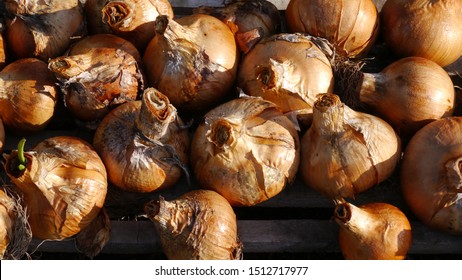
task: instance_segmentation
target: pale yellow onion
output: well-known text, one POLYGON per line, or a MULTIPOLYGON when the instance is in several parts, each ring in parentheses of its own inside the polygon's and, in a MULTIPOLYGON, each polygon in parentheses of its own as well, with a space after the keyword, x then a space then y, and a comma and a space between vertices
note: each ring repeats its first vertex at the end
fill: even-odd
POLYGON ((168 259, 187 260, 233 260, 241 258, 242 250, 242 245, 238 239, 238 232, 236 216, 233 209, 227 200, 219 194, 210 190, 193 190, 174 200, 167 201, 162 197, 157 201, 152 201, 146 204, 145 209, 146 214, 153 222, 160 238, 163 250, 168 259))
POLYGON ((407 217, 399 208, 387 203, 368 203, 359 206, 346 202, 337 205, 334 211, 334 218, 340 228, 339 233, 339 245, 342 253, 345 259, 354 260, 401 260, 405 259, 412 244, 412 232, 411 225, 407 217))
POLYGON ((293 32, 300 32, 307 33, 313 36, 325 38, 335 47, 337 53, 344 57, 354 58, 364 56, 374 44, 379 32, 379 14, 373 0, 359 0, 355 1, 347 0, 290 0, 285 13, 288 31, 293 32))
POLYGON ((56 80, 52 72, 48 70, 46 63, 36 58, 27 58, 17 60, 7 65, 0 73, 0 116, 6 129, 18 134, 28 134, 42 130, 46 127, 53 117, 58 97, 58 88, 56 85, 56 80))
POLYGON ((409 56, 415 56, 427 58, 443 66, 449 65, 458 59, 462 54, 462 1, 458 0, 388 0, 381 9, 381 20, 382 28, 381 32, 383 39, 387 45, 393 52, 402 57, 409 56))
POLYGON ((95 149, 100 155, 107 168, 109 180, 120 189, 133 192, 150 192, 172 186, 179 180, 188 163, 189 157, 189 131, 178 115, 176 110, 170 103, 167 97, 152 87, 144 91, 141 101, 128 102, 111 111, 101 122, 95 132, 93 141, 95 149))
POLYGON ((312 117, 312 107, 318 94, 332 92, 334 87, 333 71, 330 62, 325 53, 329 51, 326 46, 319 39, 298 33, 294 34, 281 33, 262 40, 248 53, 244 57, 239 66, 237 84, 247 95, 261 97, 278 105, 284 113, 295 112, 301 123, 310 124, 312 117))
POLYGON ((58 136, 46 139, 39 143, 32 149, 24 153, 26 160, 24 171, 19 169, 18 150, 14 150, 9 154, 4 154, 6 161, 4 165, 7 174, 11 181, 20 191, 24 198, 24 204, 27 210, 29 223, 34 237, 40 239, 61 240, 73 236, 89 225, 98 214, 103 205, 107 191, 107 176, 105 166, 96 152, 90 144, 80 138, 67 136, 58 136))
POLYGON ((238 53, 233 34, 225 24, 213 16, 202 14, 195 14, 183 17, 174 21, 165 16, 159 16, 156 22, 156 35, 149 44, 144 54, 143 59, 149 85, 156 88, 168 97, 171 103, 180 111, 190 114, 202 113, 212 108, 223 101, 228 99, 235 80, 238 62, 238 53))
POLYGON ((221 194, 234 206, 251 206, 267 200, 279 194, 286 186, 294 180, 299 165, 299 139, 295 126, 279 109, 274 103, 255 97, 241 97, 227 102, 214 108, 206 114, 194 134, 191 146, 191 166, 197 180, 202 187, 214 190, 221 194))
POLYGON ((418 131, 411 139, 405 149, 400 172, 400 178, 402 193, 407 204, 417 218, 430 227, 453 234, 462 234, 462 137, 462 117, 450 117, 431 122, 418 131))
POLYGON ((301 142, 301 163, 299 172, 304 182, 310 187, 329 198, 341 200, 347 198, 354 198, 356 194, 363 192, 373 187, 391 176, 400 159, 401 151, 401 140, 390 125, 378 117, 351 109, 342 103, 337 95, 331 94, 325 94, 319 96, 314 105, 313 120, 312 125, 303 136, 301 142))

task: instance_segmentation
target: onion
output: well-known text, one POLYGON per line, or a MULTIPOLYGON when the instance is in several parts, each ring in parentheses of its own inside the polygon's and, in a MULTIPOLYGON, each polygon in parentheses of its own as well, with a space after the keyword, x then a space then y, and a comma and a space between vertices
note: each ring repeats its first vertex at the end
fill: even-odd
POLYGON ((18 58, 36 57, 45 61, 51 58, 61 55, 69 46, 74 38, 82 36, 86 32, 83 9, 79 0, 69 0, 65 1, 57 0, 7 0, 5 4, 7 12, 6 21, 6 32, 5 37, 10 53, 18 58))
POLYGON ((26 58, 17 60, 7 65, 0 73, 0 116, 6 128, 17 134, 25 134, 39 131, 44 129, 52 119, 57 101, 58 95, 58 89, 55 84, 56 80, 52 73, 48 69, 46 63, 36 58, 26 58))
POLYGON ((379 14, 373 0, 362 0, 358 1, 344 0, 290 0, 285 13, 288 31, 293 32, 302 32, 307 33, 313 36, 325 38, 335 47, 337 53, 344 57, 354 58, 363 56, 367 53, 374 43, 379 33, 379 14))
POLYGON ((113 33, 131 42, 142 52, 155 34, 155 20, 158 15, 165 15, 173 19, 173 10, 168 0, 87 0, 85 6, 85 10, 88 20, 89 31, 95 33, 113 33))
POLYGON ((179 180, 182 170, 186 169, 189 157, 189 133, 184 124, 177 114, 176 110, 169 102, 168 98, 154 88, 149 88, 144 91, 142 100, 126 103, 111 111, 102 121, 96 130, 93 143, 96 150, 100 155, 107 168, 109 181, 124 191, 140 192, 150 192, 171 186, 179 180))
POLYGON ((0 117, 0 153, 2 153, 4 144, 5 142, 5 133, 3 123, 0 117))
POLYGON ((410 223, 406 216, 399 208, 387 203, 368 203, 358 207, 350 203, 345 202, 337 205, 334 212, 334 216, 337 223, 340 227, 339 234, 339 244, 345 259, 368 260, 401 260, 405 258, 412 244, 412 232, 410 223))
POLYGON ((56 76, 60 83, 61 88, 64 94, 64 101, 67 108, 79 119, 85 121, 101 120, 112 108, 128 101, 135 100, 144 88, 144 74, 140 64, 140 56, 135 47, 123 39, 109 34, 98 34, 83 39, 70 49, 69 54, 52 59, 47 63, 50 69, 56 76))
POLYGON ((462 117, 450 117, 431 122, 417 132, 409 142, 405 150, 400 171, 400 177, 403 195, 408 206, 419 219, 430 227, 453 234, 462 234, 462 146, 462 140, 460 136, 462 132, 462 117))
POLYGON ((30 151, 24 152, 24 140, 20 141, 18 150, 14 150, 9 154, 4 154, 6 161, 4 165, 6 173, 13 183, 22 193, 29 218, 28 218, 34 237, 43 240, 61 240, 75 235, 88 226, 97 215, 103 206, 107 190, 107 180, 105 167, 98 155, 88 143, 79 138, 67 136, 58 136, 44 140, 38 144, 30 151))
MULTIPOLYGON (((3 32, 4 34, 4 25, 0 20, 0 71, 2 70, 6 63, 6 48, 5 43, 3 37, 4 37, 3 32)), ((1 17, 0 19, 1 21, 1 17)))
POLYGON ((462 54, 462 1, 458 0, 388 0, 382 8, 381 13, 382 30, 381 33, 385 42, 393 52, 400 56, 414 56, 423 57, 434 61, 442 66, 446 66, 457 60, 462 54))
POLYGON ((358 106, 357 100, 371 109, 373 113, 390 123, 402 138, 409 138, 419 129, 430 122, 443 117, 447 117, 452 115, 455 107, 455 92, 453 83, 447 72, 441 67, 433 61, 424 58, 416 57, 408 57, 397 60, 378 73, 367 73, 361 74, 362 78, 358 87, 352 98, 344 97, 345 102, 354 108, 358 106))
POLYGON ((225 24, 216 18, 208 15, 200 14, 196 14, 179 18, 177 22, 165 16, 159 16, 156 21, 156 35, 146 49, 143 59, 148 79, 149 85, 156 88, 168 97, 171 103, 179 110, 187 114, 201 113, 212 108, 227 98, 232 87, 236 76, 238 54, 233 34, 225 24))
POLYGON ((253 97, 241 97, 227 102, 209 111, 196 129, 191 146, 191 164, 197 180, 202 187, 214 190, 222 195, 234 206, 251 206, 267 200, 281 192, 284 187, 294 179, 298 168, 299 160, 299 139, 295 126, 278 108, 274 103, 253 97))
POLYGON ((201 6, 193 10, 194 13, 198 13, 209 14, 216 17, 228 25, 233 32, 236 40, 237 45, 240 51, 247 53, 259 40, 280 32, 281 28, 281 18, 277 7, 269 1, 265 0, 256 0, 252 1, 240 0, 234 0, 221 7, 201 6))
POLYGON ((253 50, 246 54, 239 66, 237 84, 248 96, 259 96, 278 105, 284 113, 294 112, 302 124, 308 125, 312 118, 312 107, 317 95, 321 93, 332 92, 334 86, 333 71, 329 60, 325 54, 328 50, 321 40, 301 34, 284 34, 275 35, 260 41, 253 50))
POLYGON ((163 250, 168 259, 198 260, 202 259, 219 260, 233 260, 241 258, 242 246, 238 239, 236 217, 233 209, 225 198, 213 191, 207 190, 193 190, 172 201, 167 201, 162 197, 157 201, 152 201, 146 204, 145 209, 146 214, 153 222, 160 238, 163 250))
POLYGON ((314 106, 313 123, 301 140, 301 164, 299 172, 306 184, 327 197, 338 200, 346 198, 354 198, 355 194, 366 191, 391 176, 400 158, 401 152, 401 141, 391 126, 380 118, 365 113, 354 111, 342 103, 337 95, 331 94, 320 95, 314 106))

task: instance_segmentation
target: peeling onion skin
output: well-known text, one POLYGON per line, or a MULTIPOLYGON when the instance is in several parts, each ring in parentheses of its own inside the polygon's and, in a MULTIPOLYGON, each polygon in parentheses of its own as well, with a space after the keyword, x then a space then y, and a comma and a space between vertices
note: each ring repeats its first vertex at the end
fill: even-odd
POLYGON ((301 123, 308 127, 312 119, 313 105, 318 94, 325 93, 332 93, 334 85, 333 71, 330 62, 325 53, 327 49, 315 38, 298 33, 293 34, 283 33, 263 39, 248 53, 244 56, 239 66, 237 80, 237 85, 248 95, 261 97, 278 105, 284 113, 294 112, 301 123))
POLYGON ((169 19, 165 16, 161 16, 156 20, 157 28, 156 34, 149 44, 144 54, 143 59, 149 86, 156 88, 167 96, 171 102, 179 111, 190 115, 201 114, 228 99, 236 77, 238 61, 238 52, 233 34, 225 24, 213 16, 202 14, 195 14, 179 18, 175 21, 169 19))
POLYGON ((145 211, 147 215, 153 222, 160 238, 163 250, 168 259, 175 260, 236 260, 241 259, 242 249, 242 245, 238 239, 237 222, 235 214, 233 209, 227 200, 217 193, 210 190, 195 190, 189 192, 174 200, 168 202, 161 196, 159 201, 154 201, 148 202, 145 206, 145 211))
POLYGON ((90 144, 79 138, 67 136, 57 136, 42 141, 29 151, 25 152, 26 162, 26 168, 22 173, 16 169, 17 161, 17 150, 13 150, 9 155, 4 154, 6 161, 4 165, 7 174, 11 181, 22 193, 29 218, 28 218, 34 237, 43 240, 61 240, 73 236, 89 225, 103 206, 107 191, 107 176, 105 166, 96 152, 90 144))
POLYGON ((462 174, 461 170, 462 150, 462 117, 450 117, 434 121, 426 125, 415 134, 407 145, 404 154, 400 171, 400 178, 402 193, 407 204, 414 214, 425 224, 435 229, 453 234, 462 234, 462 174))
POLYGON ((262 39, 268 37, 281 31, 281 18, 277 7, 271 2, 264 0, 256 0, 252 1, 240 0, 235 0, 222 7, 200 6, 192 11, 195 13, 209 14, 219 19, 228 25, 235 35, 236 41, 240 51, 245 54, 249 52, 253 47, 257 43, 262 39))
POLYGON ((293 32, 307 33, 312 36, 325 38, 332 43, 336 50, 336 52, 342 56, 350 58, 359 58, 365 56, 376 40, 379 32, 380 20, 377 8, 372 0, 360 0, 356 1, 346 0, 290 0, 286 9, 285 14, 288 32, 293 32))
POLYGON ((462 54, 462 1, 458 0, 388 0, 381 9, 382 36, 384 41, 394 53, 402 57, 414 56, 427 58, 437 63, 442 66, 446 66, 456 61, 462 54))
POLYGON ((136 100, 138 96, 144 89, 145 77, 142 67, 139 63, 140 56, 135 47, 129 48, 129 43, 123 44, 119 41, 124 40, 109 34, 98 34, 83 39, 74 46, 67 55, 61 56, 50 60, 48 64, 49 68, 55 75, 63 92, 65 105, 74 116, 83 121, 99 121, 116 106, 126 102, 136 100), (96 40, 105 41, 108 43, 98 45, 92 42, 96 40), (128 51, 126 51, 120 47, 127 47, 128 51))
POLYGON ((331 94, 325 94, 319 96, 314 105, 313 122, 311 126, 301 139, 301 164, 299 172, 304 182, 309 186, 329 198, 340 200, 347 198, 354 198, 356 194, 363 192, 373 187, 391 176, 400 159, 401 151, 401 140, 390 125, 378 117, 357 111, 351 109, 342 103, 337 95, 331 94))
POLYGON ((334 216, 335 220, 340 227, 339 234, 339 245, 345 259, 352 260, 401 260, 405 259, 412 244, 412 231, 410 223, 406 216, 399 208, 387 203, 370 203, 358 206, 345 202, 337 205, 334 211, 334 216))
POLYGON ((42 130, 46 127, 53 117, 58 97, 59 90, 56 84, 56 80, 52 72, 48 70, 46 63, 41 60, 34 58, 27 58, 17 60, 7 65, 0 73, 0 116, 6 129, 13 133, 25 135, 34 133, 42 130))
POLYGON ((6 29, 5 38, 11 55, 17 59, 22 58, 35 57, 45 61, 63 54, 75 38, 83 36, 86 32, 83 8, 79 0, 70 0, 66 1, 56 0, 43 1, 39 0, 6 0, 5 4, 7 12, 6 21, 6 29))
POLYGON ((293 123, 284 115, 274 103, 253 97, 242 97, 227 102, 213 109, 206 114, 203 120, 196 130, 191 145, 191 165, 196 178, 202 187, 216 191, 222 195, 234 206, 252 206, 267 200, 277 195, 289 184, 293 181, 297 172, 299 163, 299 141, 298 134, 293 123))
POLYGON ((124 104, 112 110, 102 121, 95 132, 93 143, 95 148, 99 153, 107 168, 109 180, 120 189, 133 192, 145 193, 167 188, 175 184, 181 177, 188 164, 190 139, 188 130, 178 115, 176 110, 162 93, 153 88, 148 88, 144 93, 141 101, 135 101, 124 104))

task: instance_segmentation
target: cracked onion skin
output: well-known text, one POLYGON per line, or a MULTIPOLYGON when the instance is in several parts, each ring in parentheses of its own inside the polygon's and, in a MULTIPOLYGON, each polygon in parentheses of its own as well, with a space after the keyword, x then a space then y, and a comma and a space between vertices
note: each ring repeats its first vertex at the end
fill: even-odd
POLYGON ((313 122, 310 128, 306 131, 301 140, 301 163, 299 172, 303 180, 307 185, 329 198, 340 200, 347 198, 354 198, 356 194, 363 192, 373 187, 391 176, 400 159, 401 151, 401 140, 390 125, 376 116, 352 110, 341 102, 339 96, 332 94, 324 94, 319 96, 314 105, 313 122))
POLYGON ((120 189, 133 192, 145 193, 167 188, 175 184, 180 178, 188 163, 190 142, 188 129, 178 115, 176 110, 170 103, 167 97, 152 87, 143 92, 142 100, 125 103, 111 111, 101 122, 95 132, 93 143, 96 150, 100 155, 107 168, 109 180, 120 189))
POLYGON ((401 260, 405 259, 412 244, 412 231, 410 223, 407 217, 399 208, 387 203, 369 203, 358 206, 347 202, 342 202, 337 205, 334 211, 334 218, 340 228, 339 233, 339 245, 345 259, 352 260, 401 260))
POLYGON ((162 197, 157 201, 148 202, 145 206, 145 211, 147 215, 153 222, 160 238, 163 250, 168 259, 185 260, 236 260, 241 259, 242 249, 242 245, 238 239, 237 220, 233 209, 227 200, 219 194, 210 190, 193 190, 174 200, 167 201, 162 197))
POLYGON ((414 214, 424 223, 432 228, 452 234, 462 235, 462 138, 462 117, 448 117, 429 123, 417 132, 408 143, 404 152, 400 173, 401 188, 405 201, 414 214))
POLYGON ((255 97, 242 97, 227 102, 213 109, 206 114, 194 133, 191 148, 191 166, 198 182, 204 188, 214 190, 222 195, 234 206, 252 206, 267 200, 279 194, 287 185, 293 181, 297 172, 299 163, 299 139, 294 123, 287 118, 274 103, 255 97))
POLYGON ((104 203, 107 191, 107 176, 105 166, 96 152, 90 144, 80 138, 67 136, 58 136, 43 140, 32 149, 24 153, 26 160, 25 169, 21 171, 18 167, 18 150, 14 150, 9 154, 3 154, 6 161, 4 165, 6 173, 12 182, 19 190, 23 196, 23 201, 27 211, 29 223, 34 237, 43 240, 61 240, 73 236, 89 225, 98 214, 104 203))

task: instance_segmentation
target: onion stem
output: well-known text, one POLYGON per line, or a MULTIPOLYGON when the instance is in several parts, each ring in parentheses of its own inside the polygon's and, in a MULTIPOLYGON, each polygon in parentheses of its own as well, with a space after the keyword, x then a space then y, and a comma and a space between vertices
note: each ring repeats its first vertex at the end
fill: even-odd
POLYGON ((26 169, 26 159, 24 155, 24 148, 26 140, 27 139, 23 138, 19 141, 18 146, 18 159, 19 163, 17 168, 18 168, 19 171, 22 171, 26 169))

